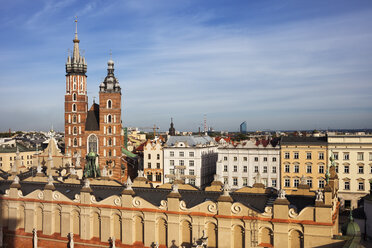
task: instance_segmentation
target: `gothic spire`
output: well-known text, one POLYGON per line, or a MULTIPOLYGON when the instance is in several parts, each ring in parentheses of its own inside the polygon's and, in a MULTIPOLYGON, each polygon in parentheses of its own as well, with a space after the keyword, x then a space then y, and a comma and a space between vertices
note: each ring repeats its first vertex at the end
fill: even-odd
POLYGON ((73 48, 72 59, 69 55, 66 64, 66 70, 67 74, 74 73, 85 74, 87 70, 87 65, 84 56, 84 54, 81 56, 79 48, 79 44, 80 40, 78 39, 77 24, 77 16, 75 19, 75 35, 73 40, 74 46, 73 48))
POLYGON ((79 42, 80 42, 78 38, 77 27, 77 18, 76 16, 75 23, 76 27, 75 32, 75 36, 73 42, 74 42, 73 57, 73 61, 76 63, 78 63, 80 59, 79 46, 79 42))

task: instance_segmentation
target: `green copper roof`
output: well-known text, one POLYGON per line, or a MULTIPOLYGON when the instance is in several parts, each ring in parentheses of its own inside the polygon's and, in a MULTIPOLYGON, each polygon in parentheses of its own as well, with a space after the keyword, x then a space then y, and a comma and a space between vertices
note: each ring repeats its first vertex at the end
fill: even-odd
POLYGON ((134 154, 127 150, 123 148, 122 149, 122 153, 126 155, 127 156, 133 158, 138 156, 134 154))

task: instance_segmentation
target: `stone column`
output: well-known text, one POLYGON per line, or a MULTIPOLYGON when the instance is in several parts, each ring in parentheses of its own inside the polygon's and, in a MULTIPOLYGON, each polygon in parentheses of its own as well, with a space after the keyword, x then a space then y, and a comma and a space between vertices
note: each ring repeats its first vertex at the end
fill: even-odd
POLYGON ((72 210, 72 207, 69 205, 62 205, 61 214, 61 236, 63 237, 67 237, 68 234, 74 230, 70 229, 71 223, 71 216, 70 214, 72 210))
POLYGON ((107 242, 109 239, 111 235, 111 225, 110 216, 111 210, 109 209, 103 209, 105 208, 101 209, 101 242, 107 242))
POLYGON ((35 203, 33 202, 26 202, 25 205, 25 232, 30 233, 32 233, 33 228, 37 228, 35 226, 34 219, 35 221, 35 203))
POLYGON ((144 244, 146 247, 150 247, 153 242, 155 242, 155 232, 156 228, 155 223, 155 213, 153 213, 149 212, 151 213, 146 213, 146 215, 144 217, 144 244))

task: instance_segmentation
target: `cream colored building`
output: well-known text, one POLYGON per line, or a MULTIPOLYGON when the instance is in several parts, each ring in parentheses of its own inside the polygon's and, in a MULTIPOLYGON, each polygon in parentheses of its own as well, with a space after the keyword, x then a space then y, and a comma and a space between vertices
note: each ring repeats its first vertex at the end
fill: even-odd
POLYGON ((17 155, 17 150, 18 148, 20 159, 20 168, 21 170, 34 166, 36 161, 35 162, 36 149, 34 148, 29 148, 21 144, 16 143, 18 144, 10 145, 4 145, 0 146, 0 169, 4 170, 5 171, 10 171, 12 167, 15 163, 17 155))
POLYGON ((159 185, 163 183, 163 149, 161 141, 159 139, 155 141, 152 141, 148 140, 143 146, 143 159, 144 163, 143 164, 144 174, 147 178, 155 186, 159 185))
POLYGON ((306 181, 312 190, 323 189, 326 184, 325 178, 328 162, 327 139, 326 137, 312 137, 284 136, 281 140, 281 187, 284 189, 289 189, 293 190, 297 188, 301 181, 301 179, 306 181))
POLYGON ((335 159, 335 162, 338 169, 338 175, 340 184, 339 195, 342 206, 348 208, 356 208, 358 205, 358 201, 369 192, 370 188, 368 181, 372 179, 372 135, 328 135, 328 146, 329 152, 332 152, 335 159))
POLYGON ((88 179, 83 181, 68 177, 58 181, 39 172, 36 177, 10 181, 0 179, 0 197, 1 211, 0 226, 3 236, 2 243, 12 247, 32 247, 34 243, 39 247, 71 247, 72 243, 79 247, 109 247, 109 241, 114 242, 116 247, 152 247, 157 244, 161 247, 190 247, 196 241, 205 242, 208 247, 234 248, 249 247, 314 247, 332 244, 336 247, 341 247, 345 241, 334 240, 333 236, 338 234, 338 206, 336 181, 331 181, 324 191, 316 193, 305 189, 298 190, 296 194, 286 195, 284 191, 278 192, 265 188, 261 183, 232 192, 219 181, 215 181, 203 191, 190 185, 180 184, 165 184, 154 190, 145 178, 136 178, 132 185, 130 182, 124 187, 120 184, 107 178, 88 179), (33 228, 37 231, 33 235, 33 228))

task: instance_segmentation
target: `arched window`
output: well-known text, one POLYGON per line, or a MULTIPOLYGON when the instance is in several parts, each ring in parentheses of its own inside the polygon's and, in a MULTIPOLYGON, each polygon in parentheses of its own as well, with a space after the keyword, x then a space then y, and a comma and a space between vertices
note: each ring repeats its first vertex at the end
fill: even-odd
POLYGON ((73 127, 73 134, 77 134, 77 127, 73 127))
POLYGON ((108 140, 108 146, 112 146, 112 139, 110 137, 108 140))
POLYGON ((110 149, 108 152, 108 156, 111 157, 112 155, 112 151, 110 149))
POLYGON ((108 128, 108 134, 111 134, 112 133, 112 129, 110 125, 108 128))
POLYGON ((76 112, 76 104, 73 104, 72 107, 72 112, 76 112))
POLYGON ((98 140, 96 135, 93 134, 88 137, 88 152, 91 152, 98 153, 98 140))
POLYGON ((77 138, 74 138, 73 142, 73 146, 77 146, 77 138))
POLYGON ((107 122, 110 123, 112 122, 112 117, 113 116, 109 115, 107 117, 107 122))
POLYGON ((73 115, 73 123, 76 123, 77 121, 77 119, 76 115, 73 115))
MULTIPOLYGON (((76 90, 76 86, 77 88, 76 82, 74 82, 73 85, 73 90, 76 90)), ((74 80, 75 81, 75 77, 74 80)))
POLYGON ((73 101, 76 101, 77 99, 77 97, 76 93, 73 93, 73 101))
POLYGON ((108 100, 107 103, 107 108, 110 109, 112 108, 112 100, 108 100))

